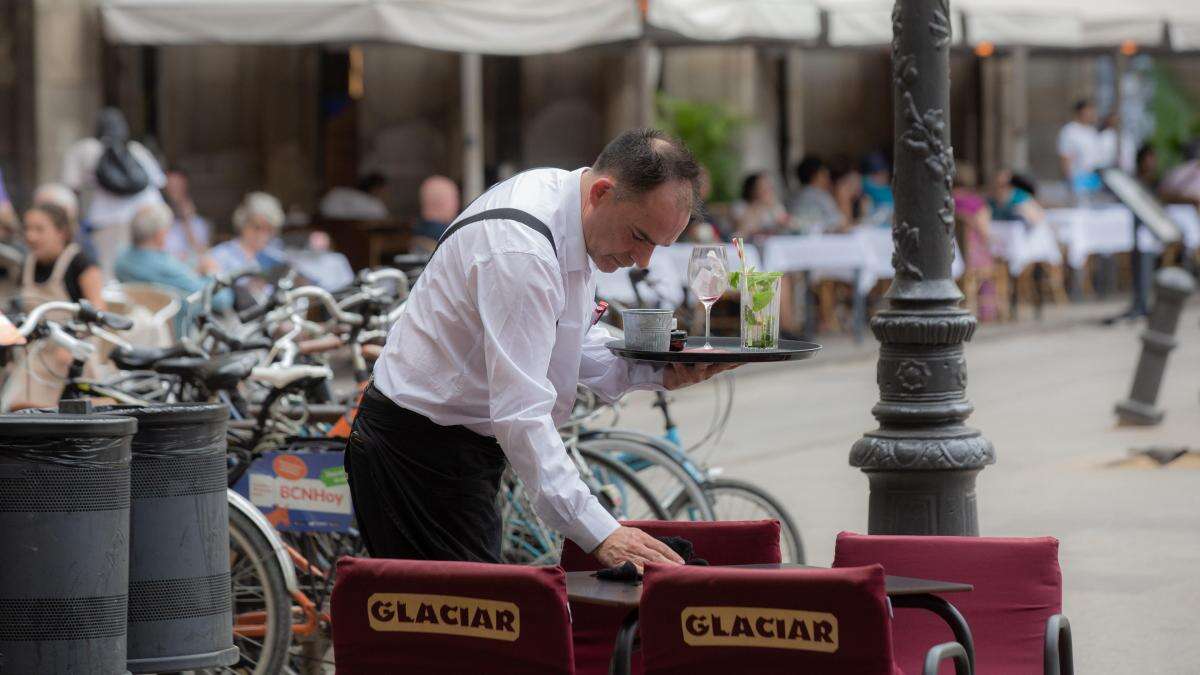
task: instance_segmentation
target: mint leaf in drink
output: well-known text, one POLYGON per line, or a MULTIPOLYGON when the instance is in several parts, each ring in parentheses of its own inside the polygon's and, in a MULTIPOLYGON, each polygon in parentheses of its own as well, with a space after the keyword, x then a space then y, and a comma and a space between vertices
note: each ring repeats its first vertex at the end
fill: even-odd
POLYGON ((737 270, 729 272, 729 286, 735 289, 739 287, 741 272, 737 270))
POLYGON ((766 308, 771 302, 774 296, 774 294, 769 288, 756 291, 752 295, 752 310, 755 312, 759 312, 766 308))

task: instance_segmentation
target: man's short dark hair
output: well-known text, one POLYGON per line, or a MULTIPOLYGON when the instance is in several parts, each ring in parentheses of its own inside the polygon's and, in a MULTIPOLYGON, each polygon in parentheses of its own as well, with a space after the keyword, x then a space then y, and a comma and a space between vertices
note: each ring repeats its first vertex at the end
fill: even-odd
POLYGON ((686 181, 690 186, 692 209, 696 208, 698 201, 700 168, 692 154, 681 141, 654 128, 641 128, 624 132, 611 141, 601 152, 591 170, 613 177, 615 181, 617 199, 642 195, 663 184, 675 181, 686 181))
POLYGON ((814 155, 805 155, 797 166, 796 171, 797 178, 802 185, 810 185, 821 169, 825 167, 825 163, 818 157, 814 155))
POLYGON ((1090 99, 1080 99, 1074 104, 1073 109, 1075 114, 1078 114, 1084 110, 1084 109, 1092 106, 1092 103, 1090 99))

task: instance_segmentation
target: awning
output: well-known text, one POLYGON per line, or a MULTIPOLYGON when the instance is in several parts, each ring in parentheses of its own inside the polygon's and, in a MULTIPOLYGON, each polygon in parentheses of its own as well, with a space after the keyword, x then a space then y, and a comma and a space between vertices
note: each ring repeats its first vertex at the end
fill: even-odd
POLYGON ((641 35, 641 22, 636 4, 629 0, 349 0, 106 0, 100 9, 107 38, 114 43, 172 45, 203 44, 295 44, 373 42, 401 43, 441 50, 503 55, 517 55, 560 52, 591 44, 624 41, 641 35))
POLYGON ((725 41, 758 39, 796 41, 817 39, 821 32, 820 8, 808 0, 649 0, 645 22, 651 26, 671 31, 689 39, 700 41, 725 41))

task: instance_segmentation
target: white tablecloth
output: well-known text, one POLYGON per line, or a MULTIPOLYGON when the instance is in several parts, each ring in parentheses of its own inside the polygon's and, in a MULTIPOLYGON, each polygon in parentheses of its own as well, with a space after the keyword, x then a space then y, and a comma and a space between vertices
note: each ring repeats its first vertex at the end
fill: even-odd
MULTIPOLYGON (((637 287, 644 303, 674 308, 683 304, 686 291, 688 299, 696 300, 688 287, 688 266, 694 245, 690 243, 678 243, 668 247, 655 249, 651 257, 648 277, 637 287)), ((597 295, 604 299, 634 306, 636 299, 627 269, 619 269, 611 273, 597 272, 597 295)), ((758 250, 753 245, 745 245, 745 251, 748 265, 763 269, 758 250)), ((733 244, 727 244, 726 262, 730 270, 740 268, 740 262, 733 244)))
MULTIPOLYGON (((1055 228, 1057 237, 1067 248, 1067 262, 1072 268, 1081 269, 1089 256, 1095 254, 1108 255, 1131 251, 1133 247, 1133 228, 1134 218, 1132 212, 1121 204, 1091 208, 1075 208, 1047 209, 1047 221, 1055 228)), ((1147 239, 1139 239, 1139 244, 1146 245, 1148 250, 1152 250, 1147 239)))
POLYGON ((1181 229, 1183 236, 1183 245, 1190 251, 1200 247, 1200 213, 1195 206, 1188 204, 1172 204, 1165 207, 1167 214, 1181 229))
POLYGON ((1044 222, 1029 226, 1023 221, 992 221, 991 226, 991 237, 990 246, 992 254, 1007 260, 1011 275, 1018 276, 1028 265, 1036 263, 1045 263, 1053 265, 1061 265, 1063 261, 1062 251, 1049 224, 1044 222))
MULTIPOLYGON (((879 280, 894 278, 892 259, 894 244, 890 228, 862 226, 847 234, 831 234, 769 237, 765 242, 763 256, 766 270, 793 272, 801 271, 812 272, 823 278, 830 277, 850 281, 859 272, 859 291, 868 292, 879 280)), ((956 279, 963 273, 963 260, 956 244, 952 273, 956 279)))

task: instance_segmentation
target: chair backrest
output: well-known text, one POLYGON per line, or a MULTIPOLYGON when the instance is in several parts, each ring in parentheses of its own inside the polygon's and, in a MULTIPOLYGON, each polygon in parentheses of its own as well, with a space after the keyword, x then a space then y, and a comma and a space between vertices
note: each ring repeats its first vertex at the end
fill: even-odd
MULTIPOLYGON (((624 525, 636 527, 656 536, 679 536, 692 542, 696 556, 705 559, 712 565, 771 563, 781 562, 779 522, 774 520, 753 521, 701 522, 679 521, 626 521, 624 525)), ((582 675, 603 675, 607 673, 617 633, 626 613, 616 608, 575 603, 572 607, 574 620, 573 632, 576 672, 582 675)), ((560 564, 568 571, 589 571, 599 569, 601 564, 568 539, 564 545, 560 564)), ((633 666, 635 673, 640 672, 640 654, 635 654, 633 666)))
MULTIPOLYGON (((623 525, 639 528, 654 536, 672 536, 681 537, 692 542, 696 556, 704 559, 712 565, 727 565, 781 562, 780 541, 780 524, 774 520, 752 521, 699 522, 685 521, 624 521, 623 525)), ((562 566, 566 571, 595 570, 602 566, 592 557, 569 540, 564 545, 561 561, 562 566)))
MULTIPOLYGON (((886 574, 971 583, 974 591, 947 596, 969 623, 975 646, 977 672, 1011 675, 1042 674, 1044 637, 1048 618, 1061 611, 1062 581, 1058 558, 1058 541, 1053 538, 1001 538, 930 536, 871 536, 842 532, 837 536, 834 567, 847 567, 878 563, 884 566, 886 574)), ((933 645, 955 639, 947 625, 928 611, 916 609, 897 609, 894 620, 897 664, 908 672, 918 672, 926 650, 933 645)), ((953 672, 947 662, 940 673, 953 672)))
POLYGON ((878 565, 841 569, 756 570, 649 565, 646 571, 640 611, 643 661, 646 673, 702 675, 709 673, 853 673, 857 675, 890 675, 894 672, 891 629, 883 568, 878 565))
POLYGON ((462 562, 340 558, 332 600, 332 625, 338 675, 411 672, 544 673, 573 674, 570 619, 567 607, 565 576, 562 569, 462 562))

